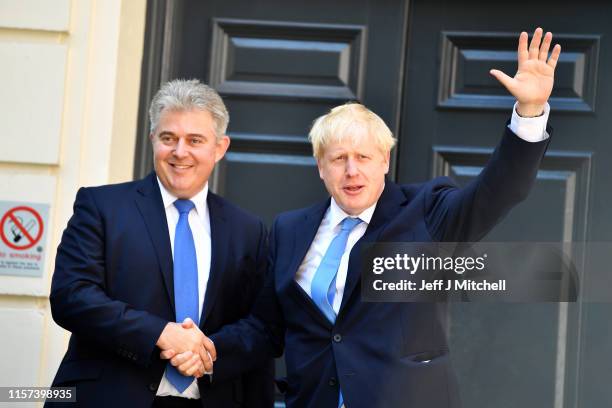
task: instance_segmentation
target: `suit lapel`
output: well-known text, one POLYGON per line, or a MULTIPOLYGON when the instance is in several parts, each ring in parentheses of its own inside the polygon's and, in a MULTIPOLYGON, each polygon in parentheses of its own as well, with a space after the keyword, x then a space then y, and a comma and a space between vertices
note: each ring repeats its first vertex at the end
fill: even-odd
POLYGON ((381 232, 391 219, 396 217, 401 207, 407 202, 407 198, 399 187, 391 181, 386 179, 385 187, 379 199, 374 213, 365 233, 352 249, 350 254, 345 287, 339 313, 339 317, 342 312, 360 279, 361 273, 359 255, 361 246, 367 243, 376 242, 381 232))
POLYGON ((228 250, 230 239, 230 230, 227 224, 227 218, 221 200, 214 194, 209 191, 207 199, 211 231, 211 259, 209 276, 202 313, 200 320, 200 326, 202 327, 212 309, 222 281, 228 254, 228 250))
POLYGON ((292 261, 288 270, 288 274, 284 277, 287 279, 295 280, 295 275, 314 239, 324 215, 330 203, 330 199, 328 199, 323 202, 316 205, 307 210, 305 215, 295 227, 295 243, 293 252, 292 261))
POLYGON ((282 285, 289 285, 289 291, 298 301, 304 304, 313 317, 317 319, 323 324, 331 327, 331 324, 309 296, 295 280, 296 274, 298 269, 301 264, 315 237, 326 211, 330 204, 330 198, 308 209, 302 219, 297 223, 295 227, 294 246, 291 263, 286 273, 283 277, 282 285))
POLYGON ((155 173, 152 173, 141 181, 141 186, 137 189, 138 193, 135 200, 138 208, 147 228, 151 240, 155 249, 155 253, 159 264, 169 303, 174 311, 173 263, 167 221, 162 199, 156 179, 155 173))

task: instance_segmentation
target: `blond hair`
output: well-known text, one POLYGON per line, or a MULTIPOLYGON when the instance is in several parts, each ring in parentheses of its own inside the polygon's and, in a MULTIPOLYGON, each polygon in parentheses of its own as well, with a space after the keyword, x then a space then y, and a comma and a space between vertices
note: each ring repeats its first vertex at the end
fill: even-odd
POLYGON ((362 104, 351 102, 336 107, 332 109, 326 114, 317 118, 314 122, 309 134, 309 139, 313 148, 313 156, 318 159, 322 157, 326 146, 331 142, 338 142, 351 135, 350 129, 357 125, 364 126, 377 145, 383 153, 387 153, 394 147, 396 140, 393 136, 392 132, 381 118, 362 104))

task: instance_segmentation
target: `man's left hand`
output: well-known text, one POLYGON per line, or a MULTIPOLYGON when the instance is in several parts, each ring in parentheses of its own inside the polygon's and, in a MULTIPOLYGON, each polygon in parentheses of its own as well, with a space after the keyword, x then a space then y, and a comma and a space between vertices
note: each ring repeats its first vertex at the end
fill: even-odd
POLYGON ((535 31, 528 49, 528 36, 526 32, 520 33, 518 48, 518 70, 513 78, 498 70, 493 69, 489 72, 507 88, 510 93, 518 100, 517 113, 524 117, 534 117, 542 114, 546 103, 552 91, 554 82, 554 73, 562 47, 559 44, 555 45, 549 59, 548 54, 552 39, 552 33, 547 31, 542 42, 543 30, 538 27, 535 31))

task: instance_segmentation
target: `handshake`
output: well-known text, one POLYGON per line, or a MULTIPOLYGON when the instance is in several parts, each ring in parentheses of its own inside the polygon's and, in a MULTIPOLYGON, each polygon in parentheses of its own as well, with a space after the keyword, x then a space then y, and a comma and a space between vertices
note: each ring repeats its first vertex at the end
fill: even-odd
POLYGON ((155 345, 161 349, 160 358, 168 360, 184 376, 193 376, 199 378, 206 374, 211 374, 213 370, 213 363, 216 359, 216 352, 214 344, 209 338, 204 335, 191 319, 187 318, 183 323, 168 322, 155 345))

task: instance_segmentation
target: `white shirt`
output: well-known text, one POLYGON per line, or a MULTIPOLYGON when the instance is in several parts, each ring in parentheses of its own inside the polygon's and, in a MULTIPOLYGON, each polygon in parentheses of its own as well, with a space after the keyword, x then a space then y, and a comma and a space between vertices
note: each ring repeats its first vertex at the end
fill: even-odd
MULTIPOLYGON (((349 215, 342 210, 332 197, 330 206, 326 212, 313 241, 304 259, 300 265, 294 279, 311 298, 311 287, 313 278, 320 263, 332 240, 340 231, 340 222, 349 215)), ((364 235, 376 207, 376 203, 357 216, 363 221, 350 232, 345 250, 342 256, 336 278, 336 291, 332 307, 337 315, 342 301, 346 279, 350 252, 357 241, 364 235)), ((529 142, 537 142, 547 139, 550 135, 545 131, 550 109, 547 102, 543 115, 533 118, 520 117, 516 112, 516 104, 515 104, 509 128, 520 138, 529 142)))
POLYGON ((508 127, 520 138, 529 142, 538 142, 547 139, 549 136, 546 131, 546 127, 550 111, 550 107, 548 103, 545 104, 545 108, 543 113, 541 116, 530 118, 520 117, 516 111, 517 102, 514 106, 511 121, 508 127))
MULTIPOLYGON (((209 212, 207 204, 208 184, 202 190, 190 199, 194 203, 195 207, 190 212, 188 216, 189 225, 192 233, 196 250, 196 257, 198 273, 198 309, 199 317, 202 313, 203 304, 210 272, 211 254, 211 238, 209 212)), ((170 193, 157 178, 164 206, 173 256, 174 256, 174 241, 176 226, 179 219, 179 213, 173 203, 178 199, 170 193)), ((156 395, 161 396, 179 396, 188 398, 199 399, 200 395, 196 379, 183 393, 179 393, 173 385, 169 382, 164 373, 156 395)))
MULTIPOLYGON (((340 223, 349 215, 340 208, 332 197, 331 204, 325 214, 313 241, 305 257, 297 271, 295 279, 308 295, 312 298, 311 289, 311 284, 317 269, 333 238, 339 233, 341 228, 340 223)), ((343 295, 348 267, 349 254, 354 245, 365 233, 377 205, 375 204, 365 210, 357 216, 363 221, 352 229, 349 234, 345 250, 342 256, 336 278, 336 290, 332 307, 336 314, 338 314, 343 295)))

